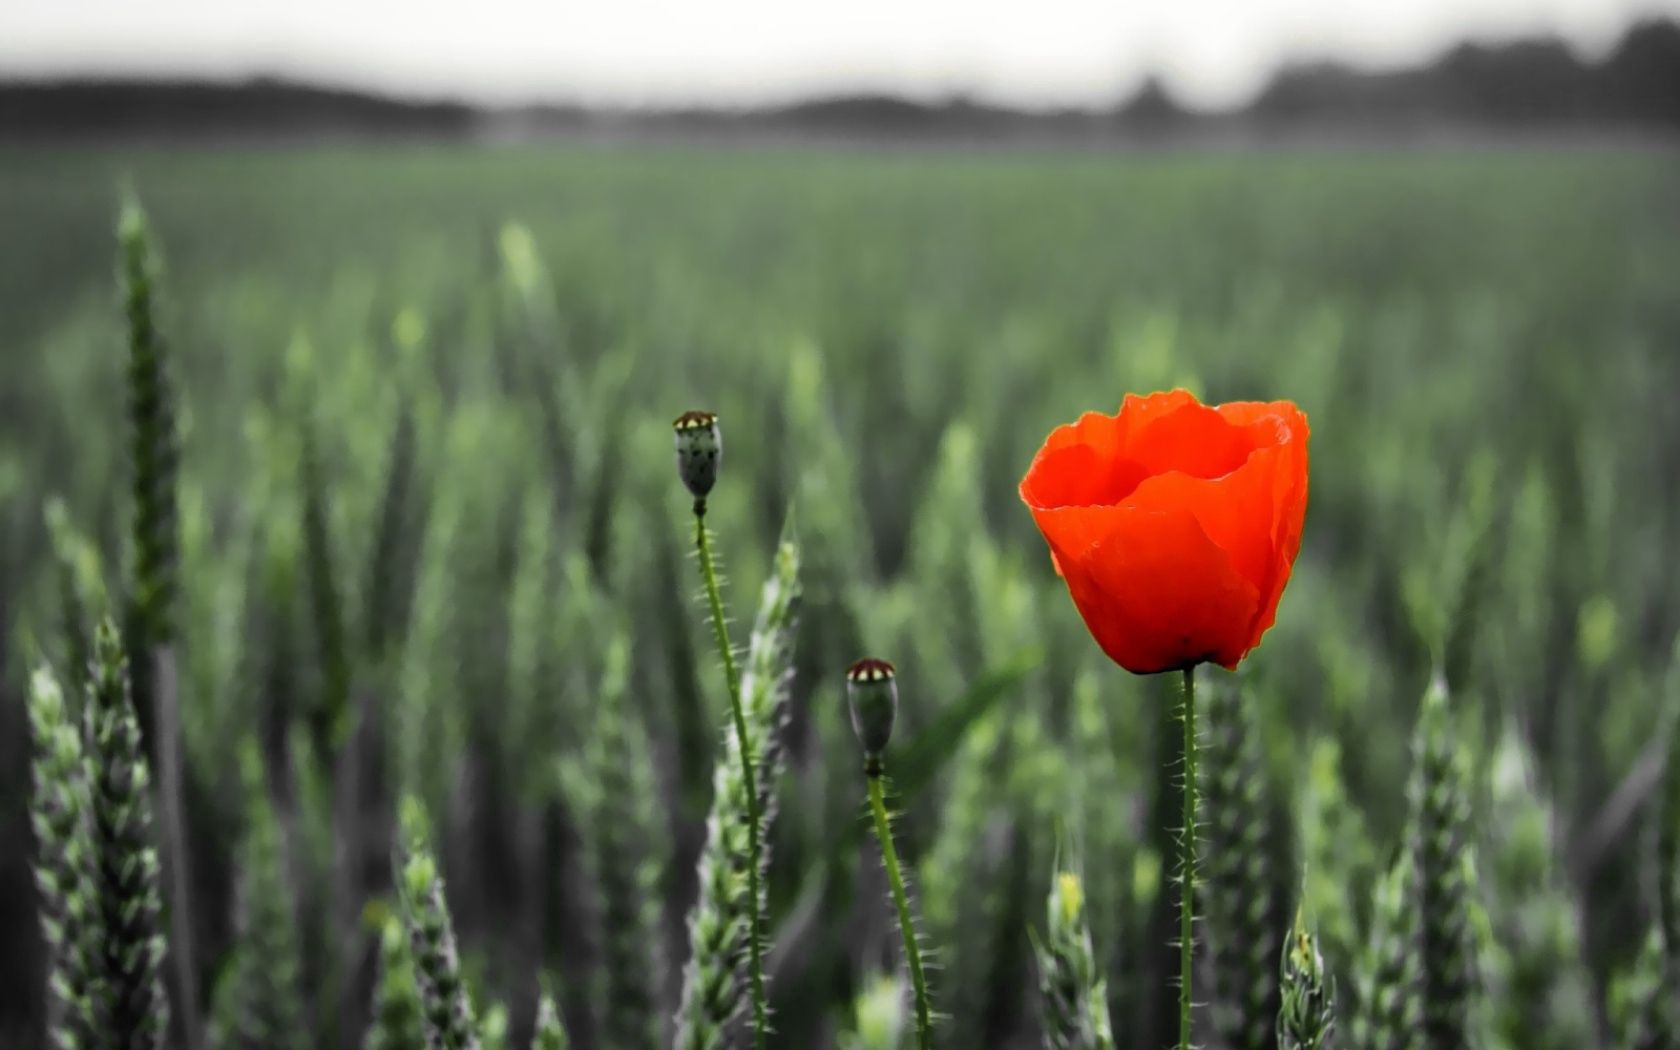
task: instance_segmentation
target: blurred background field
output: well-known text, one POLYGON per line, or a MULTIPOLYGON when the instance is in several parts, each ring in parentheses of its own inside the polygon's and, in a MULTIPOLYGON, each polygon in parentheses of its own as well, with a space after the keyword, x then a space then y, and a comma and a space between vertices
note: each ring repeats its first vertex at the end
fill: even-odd
POLYGON ((557 972, 575 1041, 592 1047, 589 981, 600 938, 579 866, 578 804, 557 769, 583 755, 611 639, 631 645, 630 698, 652 737, 664 834, 656 841, 670 1008, 725 697, 695 601, 686 496, 672 476, 669 420, 692 406, 720 413, 727 458, 711 505, 740 641, 790 507, 804 562, 789 765, 771 843, 772 992, 781 1046, 831 1046, 895 948, 840 687, 843 667, 868 653, 900 666, 901 843, 916 876, 948 1046, 1030 1046, 1037 1040, 1028 926, 1039 925, 1060 832, 1079 843, 1121 1045, 1163 1046, 1171 1017, 1169 921, 1171 686, 1108 666, 1067 601, 1014 487, 1046 431, 1086 410, 1113 411, 1124 393, 1184 385, 1209 400, 1293 398, 1313 422, 1311 494, 1303 551, 1275 628, 1239 677, 1209 673, 1212 691, 1241 688, 1255 724, 1280 938, 1298 890, 1344 976, 1365 936, 1371 883, 1400 842, 1411 727, 1430 671, 1443 670, 1475 781, 1488 980, 1508 982, 1483 1021, 1487 1047, 1600 1046, 1656 908, 1647 850, 1663 733, 1680 702, 1671 668, 1680 618, 1680 156, 1663 147, 1113 152, 655 146, 475 148, 414 144, 383 148, 30 149, 0 163, 0 531, 0 938, 0 1033, 31 1032, 41 1010, 29 850, 24 673, 39 655, 62 662, 65 596, 96 610, 119 588, 127 522, 122 327, 112 278, 114 203, 125 185, 146 203, 164 259, 161 318, 181 399, 181 689, 198 954, 208 999, 225 964, 245 798, 237 744, 257 740, 287 833, 313 1045, 335 1045, 364 1018, 389 870, 384 825, 399 787, 418 791, 433 812, 461 944, 483 1003, 506 1003, 515 1033, 529 1029, 537 967, 557 972), (341 742, 360 765, 368 838, 336 846, 329 827, 336 773, 308 743, 341 742), (345 912, 326 889, 346 869, 367 897, 366 916, 345 912), (69 527, 51 537, 43 507, 57 497, 69 527))

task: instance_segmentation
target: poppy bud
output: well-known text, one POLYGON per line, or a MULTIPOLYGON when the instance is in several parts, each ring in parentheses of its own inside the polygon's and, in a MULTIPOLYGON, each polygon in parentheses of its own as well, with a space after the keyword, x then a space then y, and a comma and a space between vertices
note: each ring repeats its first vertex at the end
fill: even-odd
POLYGON ((881 771, 880 757, 890 739, 897 710, 897 692, 894 666, 881 659, 865 658, 854 663, 846 673, 851 718, 854 730, 865 752, 867 774, 877 777, 881 771))
POLYGON ((674 419, 676 461, 679 477, 697 500, 703 500, 715 485, 722 452, 722 443, 716 415, 707 411, 690 410, 674 419))

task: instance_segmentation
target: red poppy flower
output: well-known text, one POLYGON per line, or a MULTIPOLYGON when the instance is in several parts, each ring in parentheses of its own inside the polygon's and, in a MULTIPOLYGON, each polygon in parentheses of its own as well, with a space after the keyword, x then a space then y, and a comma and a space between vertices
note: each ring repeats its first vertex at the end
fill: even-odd
POLYGON ((1305 415, 1292 402, 1237 402, 1210 408, 1186 391, 1127 397, 1114 417, 1092 412, 1051 432, 1018 488, 1049 545, 1055 565, 1095 640, 1115 662, 1135 673, 1159 672, 1211 661, 1233 669, 1274 622, 1276 609, 1298 551, 1307 496, 1309 426, 1305 415))

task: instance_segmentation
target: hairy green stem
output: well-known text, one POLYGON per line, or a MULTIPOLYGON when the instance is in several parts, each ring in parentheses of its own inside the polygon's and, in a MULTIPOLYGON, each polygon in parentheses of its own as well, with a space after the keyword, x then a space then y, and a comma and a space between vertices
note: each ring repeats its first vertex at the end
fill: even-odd
POLYGON ((759 801, 756 785, 753 755, 742 705, 739 671, 729 638, 705 519, 706 503, 702 496, 694 501, 696 546, 707 595, 716 642, 725 672, 732 717, 739 747, 748 826, 749 971, 755 1047, 764 1050, 768 1026, 763 974, 761 901, 759 885, 761 855, 759 801))
POLYGON ((1195 712, 1195 689, 1194 666, 1183 670, 1183 694, 1182 709, 1184 764, 1183 805, 1183 824, 1180 843, 1181 876, 1180 895, 1180 937, 1179 1050, 1190 1050, 1192 1025, 1192 984, 1194 937, 1193 922, 1196 870, 1197 748, 1195 712))
POLYGON ((739 709, 740 673, 729 638, 708 532, 705 526, 706 500, 698 497, 693 504, 696 524, 696 546, 707 594, 715 638, 726 675, 727 685, 739 729, 745 724, 739 709))
POLYGON ((869 796, 877 835, 897 912, 914 992, 918 1050, 931 1050, 931 1025, 927 987, 903 879, 889 824, 880 772, 873 772, 868 777, 869 796))

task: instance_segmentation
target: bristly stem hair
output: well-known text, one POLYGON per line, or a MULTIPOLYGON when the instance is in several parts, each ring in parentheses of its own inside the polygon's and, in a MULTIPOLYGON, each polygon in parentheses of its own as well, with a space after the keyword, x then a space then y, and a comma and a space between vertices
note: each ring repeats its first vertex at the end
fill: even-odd
POLYGON ((763 973, 762 944, 762 902, 760 892, 761 825, 753 753, 742 705, 740 675, 728 633, 708 531, 705 524, 706 498, 698 495, 693 504, 697 556, 705 585, 716 644, 724 667, 732 717, 739 747, 745 808, 748 819, 747 895, 748 899, 750 992, 753 1015, 754 1046, 764 1050, 768 1026, 763 973))
POLYGON ((870 763, 867 772, 869 797, 875 828, 897 913, 914 993, 918 1050, 931 1050, 932 1045, 929 1000, 924 972, 903 878, 892 836, 882 783, 883 773, 878 760, 870 763))
POLYGON ((1184 776, 1183 791, 1183 824, 1180 843, 1180 935, 1179 1050, 1190 1050, 1192 1026, 1192 985, 1194 942, 1193 917, 1196 875, 1197 748, 1195 710, 1195 679, 1193 666, 1183 669, 1183 690, 1181 716, 1183 725, 1184 776))

